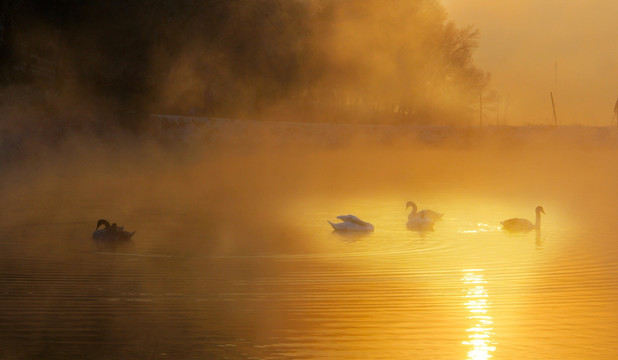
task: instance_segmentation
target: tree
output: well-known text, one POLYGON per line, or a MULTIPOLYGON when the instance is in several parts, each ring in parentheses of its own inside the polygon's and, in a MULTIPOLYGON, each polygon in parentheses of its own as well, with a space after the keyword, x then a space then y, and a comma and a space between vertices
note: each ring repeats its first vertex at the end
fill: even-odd
MULTIPOLYGON (((459 28, 449 21, 446 12, 437 0, 189 0, 167 1, 128 0, 123 2, 64 0, 3 0, 0 33, 0 57, 34 68, 33 61, 56 64, 64 85, 71 84, 80 97, 87 95, 108 107, 143 112, 154 111, 223 116, 267 116, 275 109, 288 108, 295 117, 302 108, 309 118, 356 119, 363 121, 399 121, 417 123, 448 119, 465 119, 466 108, 474 102, 487 77, 473 65, 472 58, 477 32, 470 28, 459 28), (32 61, 31 53, 39 54, 32 61)), ((16 66, 4 65, 5 73, 15 73, 16 66)))
POLYGON ((394 0, 386 2, 378 0, 363 0, 347 2, 333 0, 321 2, 325 5, 319 15, 316 53, 321 54, 321 80, 317 92, 332 98, 333 93, 340 103, 351 103, 369 105, 376 109, 395 110, 401 114, 408 115, 416 122, 434 120, 439 116, 451 116, 455 113, 460 120, 471 100, 476 97, 485 81, 485 76, 472 64, 472 54, 475 47, 477 33, 471 28, 458 29, 452 22, 447 22, 446 12, 436 0, 394 0))

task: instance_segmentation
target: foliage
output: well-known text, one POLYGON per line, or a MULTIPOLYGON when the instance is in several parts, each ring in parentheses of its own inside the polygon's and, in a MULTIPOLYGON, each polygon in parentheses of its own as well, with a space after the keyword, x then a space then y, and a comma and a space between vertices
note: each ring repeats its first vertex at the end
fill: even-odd
POLYGON ((416 123, 465 121, 469 108, 486 82, 486 76, 474 66, 472 60, 477 34, 472 28, 459 28, 448 20, 446 12, 437 0, 198 0, 158 1, 130 0, 119 2, 104 0, 79 1, 75 0, 2 0, 0 23, 0 48, 1 80, 5 85, 27 82, 79 98, 88 96, 91 103, 103 104, 127 111, 150 112, 170 112, 210 116, 272 117, 278 114, 293 116, 293 120, 382 121, 416 123))

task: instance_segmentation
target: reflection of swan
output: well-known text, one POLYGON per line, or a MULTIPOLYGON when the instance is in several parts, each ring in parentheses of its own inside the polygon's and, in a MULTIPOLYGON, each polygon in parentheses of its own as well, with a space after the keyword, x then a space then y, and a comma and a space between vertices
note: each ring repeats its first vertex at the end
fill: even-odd
POLYGON ((542 206, 537 206, 535 210, 536 214, 536 220, 534 224, 527 219, 517 218, 512 218, 501 222, 503 230, 514 232, 526 232, 532 230, 540 230, 541 218, 541 213, 545 214, 542 206))
POLYGON ((93 234, 93 239, 100 240, 114 241, 121 240, 128 240, 132 237, 135 232, 131 232, 125 231, 123 226, 119 227, 114 223, 110 225, 108 221, 104 219, 98 220, 96 229, 93 234), (105 227, 102 229, 98 229, 102 225, 105 227))
POLYGON ((421 217, 427 220, 434 222, 441 219, 444 214, 431 210, 422 210, 417 212, 417 206, 414 202, 410 201, 409 200, 406 204, 406 209, 407 209, 412 206, 412 210, 408 216, 408 219, 411 220, 416 217, 421 217))
POLYGON ((433 228, 435 221, 425 217, 425 213, 421 213, 420 216, 409 216, 407 224, 407 228, 411 230, 422 231, 433 230, 433 228))
POLYGON ((357 217, 353 215, 341 215, 336 218, 343 221, 339 223, 335 223, 328 221, 328 223, 337 231, 373 231, 374 229, 373 225, 367 222, 363 221, 357 217))

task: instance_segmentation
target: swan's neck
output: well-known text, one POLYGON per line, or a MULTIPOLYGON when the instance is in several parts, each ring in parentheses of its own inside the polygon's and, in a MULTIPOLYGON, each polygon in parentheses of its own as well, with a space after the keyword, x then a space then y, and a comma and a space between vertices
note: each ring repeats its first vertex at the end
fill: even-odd
POLYGON ((412 209, 410 213, 410 216, 415 215, 417 212, 417 206, 413 203, 409 205, 413 208, 412 209))
POLYGON ((540 212, 536 212, 536 218, 535 225, 535 229, 538 230, 540 229, 541 221, 541 214, 540 212))

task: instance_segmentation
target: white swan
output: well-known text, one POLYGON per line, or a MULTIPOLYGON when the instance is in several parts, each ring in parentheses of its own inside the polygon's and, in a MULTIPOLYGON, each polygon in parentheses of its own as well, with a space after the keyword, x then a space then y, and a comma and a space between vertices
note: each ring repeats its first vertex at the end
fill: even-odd
POLYGON ((343 221, 339 223, 334 223, 330 221, 327 222, 337 231, 363 231, 367 232, 370 231, 374 231, 373 225, 369 223, 364 221, 353 215, 341 215, 336 218, 343 221))
POLYGON ((104 219, 98 220, 96 229, 93 234, 93 239, 97 240, 110 241, 129 240, 136 232, 131 232, 125 231, 123 226, 119 227, 114 223, 110 225, 108 221, 104 219), (98 229, 102 225, 105 227, 102 229, 98 229))
POLYGON ((422 210, 417 212, 417 205, 411 201, 406 202, 406 209, 412 206, 412 210, 408 216, 408 219, 411 220, 416 217, 420 217, 430 221, 434 222, 441 219, 444 214, 431 210, 422 210))
POLYGON ((424 212, 419 216, 409 216, 407 224, 407 228, 410 230, 420 231, 424 231, 433 230, 433 228, 435 221, 425 217, 424 212))
POLYGON ((514 232, 525 232, 533 230, 540 230, 541 220, 541 213, 545 214, 542 206, 537 206, 535 210, 536 214, 536 220, 534 224, 527 219, 519 218, 512 218, 501 222, 503 230, 514 232))

